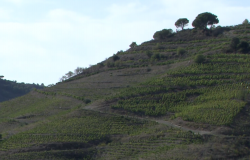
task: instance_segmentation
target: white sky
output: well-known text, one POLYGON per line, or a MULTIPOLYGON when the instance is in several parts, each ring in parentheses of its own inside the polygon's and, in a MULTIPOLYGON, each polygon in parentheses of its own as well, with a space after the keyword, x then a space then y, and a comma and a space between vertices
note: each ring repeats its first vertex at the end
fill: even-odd
POLYGON ((6 79, 19 82, 32 83, 43 83, 46 85, 58 82, 60 77, 69 71, 73 71, 76 67, 88 67, 104 60, 120 50, 128 50, 130 43, 134 41, 138 44, 152 39, 153 34, 157 31, 166 28, 176 29, 174 25, 175 21, 180 18, 188 18, 190 22, 188 27, 192 29, 192 22, 198 14, 205 12, 210 12, 218 16, 220 26, 235 25, 242 23, 244 19, 248 19, 250 14, 250 1, 244 0, 211 0, 207 1, 195 0, 116 0, 93 0, 89 1, 79 0, 0 0, 0 75, 4 75, 6 79))

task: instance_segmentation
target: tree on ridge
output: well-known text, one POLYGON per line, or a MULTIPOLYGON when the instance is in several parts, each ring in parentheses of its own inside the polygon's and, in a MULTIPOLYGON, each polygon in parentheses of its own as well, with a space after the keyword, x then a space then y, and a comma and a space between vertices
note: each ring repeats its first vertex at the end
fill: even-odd
POLYGON ((182 28, 183 31, 184 27, 188 25, 189 21, 187 18, 182 18, 178 19, 175 23, 175 26, 178 28, 182 28))

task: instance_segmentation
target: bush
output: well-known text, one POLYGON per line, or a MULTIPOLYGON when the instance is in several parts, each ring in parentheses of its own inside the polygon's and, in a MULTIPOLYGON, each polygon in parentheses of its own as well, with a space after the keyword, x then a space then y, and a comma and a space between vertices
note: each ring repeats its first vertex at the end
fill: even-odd
POLYGON ((177 51, 177 55, 181 56, 186 53, 186 50, 183 48, 178 48, 177 51))
POLYGON ((137 46, 136 42, 132 42, 130 45, 131 48, 133 48, 137 46))
POLYGON ((172 36, 173 34, 173 30, 171 29, 163 29, 163 30, 155 32, 155 34, 153 36, 154 39, 157 40, 162 40, 172 36))
POLYGON ((158 53, 154 53, 152 57, 150 58, 160 60, 162 56, 158 53))
POLYGON ((199 54, 197 55, 196 55, 194 60, 196 64, 197 62, 199 64, 204 62, 205 60, 205 56, 200 54, 199 54))
POLYGON ((119 60, 121 58, 119 56, 114 54, 112 58, 113 58, 113 61, 119 60))
POLYGON ((249 43, 245 41, 241 41, 239 45, 238 46, 239 50, 240 48, 240 52, 245 53, 249 51, 249 43))
POLYGON ((0 133, 0 141, 2 139, 2 135, 0 133))
POLYGON ((221 34, 225 31, 228 31, 232 30, 228 27, 224 27, 218 26, 212 31, 213 36, 217 37, 217 36, 221 34))
POLYGON ((85 101, 85 104, 91 103, 91 100, 89 99, 85 99, 84 103, 85 101))
POLYGON ((150 51, 147 51, 146 54, 148 57, 148 58, 152 58, 150 57, 154 54, 150 51))

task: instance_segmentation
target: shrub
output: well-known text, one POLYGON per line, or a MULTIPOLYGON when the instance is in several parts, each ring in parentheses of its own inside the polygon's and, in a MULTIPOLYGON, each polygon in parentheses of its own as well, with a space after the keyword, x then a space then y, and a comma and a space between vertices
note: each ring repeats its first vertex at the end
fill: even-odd
POLYGON ((84 103, 85 101, 85 104, 87 104, 91 103, 91 100, 89 99, 85 99, 84 103))
POLYGON ((0 141, 2 139, 2 135, 0 133, 0 141))
POLYGON ((162 40, 172 36, 173 34, 173 30, 171 29, 163 29, 163 30, 155 32, 155 34, 153 36, 154 39, 157 40, 162 40))
POLYGON ((183 48, 178 48, 177 51, 177 55, 181 56, 186 53, 186 50, 183 48))
POLYGON ((146 54, 150 59, 153 54, 151 51, 150 51, 147 51, 146 54))
POLYGON ((241 50, 239 51, 245 53, 249 51, 249 43, 245 41, 244 41, 240 42, 240 44, 238 46, 238 48, 241 50))
POLYGON ((194 60, 196 64, 197 62, 199 64, 204 62, 205 60, 205 56, 201 54, 197 54, 199 55, 196 55, 194 60))
POLYGON ((160 60, 161 59, 161 55, 158 53, 154 53, 151 58, 154 59, 160 60))
POLYGON ((212 31, 213 36, 217 37, 217 36, 221 34, 225 31, 228 31, 232 30, 228 27, 224 27, 218 26, 212 31))
POLYGON ((112 58, 113 58, 113 61, 119 60, 120 58, 118 55, 114 54, 112 58))
POLYGON ((132 42, 130 45, 131 48, 133 48, 137 46, 136 42, 132 42))

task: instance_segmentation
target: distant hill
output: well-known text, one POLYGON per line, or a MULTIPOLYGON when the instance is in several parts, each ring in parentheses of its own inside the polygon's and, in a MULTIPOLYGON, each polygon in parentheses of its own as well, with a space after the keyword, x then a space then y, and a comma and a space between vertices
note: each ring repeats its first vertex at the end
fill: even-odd
POLYGON ((12 81, 3 79, 0 79, 0 102, 1 102, 15 98, 26 94, 30 92, 33 88, 40 89, 44 88, 44 86, 43 85, 33 84, 17 83, 16 81, 12 81))

